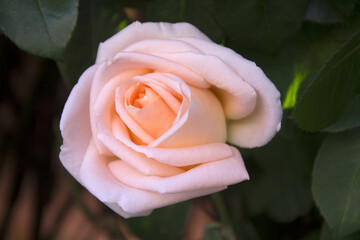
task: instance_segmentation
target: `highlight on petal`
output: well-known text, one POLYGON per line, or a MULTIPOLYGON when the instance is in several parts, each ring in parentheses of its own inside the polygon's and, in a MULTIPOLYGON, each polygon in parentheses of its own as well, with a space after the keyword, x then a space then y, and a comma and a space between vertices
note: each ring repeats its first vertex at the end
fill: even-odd
POLYGON ((149 54, 158 53, 162 53, 183 52, 191 52, 200 53, 198 49, 194 46, 180 40, 174 39, 144 39, 146 40, 139 41, 132 44, 128 46, 121 51, 126 52, 140 52, 149 54))
POLYGON ((152 158, 160 162, 168 165, 181 167, 194 165, 218 160, 228 158, 233 155, 230 146, 224 143, 215 143, 179 148, 155 148, 140 146, 127 142, 131 147, 133 149, 145 155, 149 158, 152 158))

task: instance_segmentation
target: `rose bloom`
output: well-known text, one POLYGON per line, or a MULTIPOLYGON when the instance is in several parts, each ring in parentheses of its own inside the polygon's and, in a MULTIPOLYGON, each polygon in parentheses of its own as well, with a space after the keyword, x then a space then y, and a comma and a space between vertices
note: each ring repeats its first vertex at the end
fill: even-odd
POLYGON ((255 63, 245 59, 230 49, 216 44, 192 25, 187 23, 143 23, 135 22, 99 45, 96 63, 85 71, 72 91, 65 105, 61 118, 60 127, 63 139, 60 156, 62 164, 79 182, 101 201, 122 216, 127 217, 149 215, 153 209, 189 199, 223 190, 229 185, 249 179, 242 157, 237 149, 225 143, 226 141, 245 148, 259 147, 267 143, 280 128, 282 113, 279 91, 255 63))

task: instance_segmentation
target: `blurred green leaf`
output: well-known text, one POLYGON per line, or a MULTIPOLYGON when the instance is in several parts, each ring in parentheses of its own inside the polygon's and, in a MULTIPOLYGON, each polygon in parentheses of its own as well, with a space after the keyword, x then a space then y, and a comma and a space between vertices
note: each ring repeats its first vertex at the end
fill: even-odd
POLYGON ((224 32, 226 36, 231 42, 230 47, 238 49, 242 52, 248 49, 259 49, 273 52, 281 46, 285 40, 295 37, 301 26, 305 12, 308 0, 295 0, 291 1, 283 0, 268 0, 246 1, 218 0, 214 0, 214 15, 220 27, 224 32))
POLYGON ((298 217, 308 213, 313 204, 310 187, 311 171, 312 162, 315 157, 319 145, 322 139, 322 135, 308 135, 297 129, 289 119, 284 118, 282 129, 272 141, 265 146, 254 150, 241 150, 247 168, 250 176, 250 181, 239 184, 236 190, 233 188, 233 194, 237 194, 244 199, 245 207, 244 207, 250 216, 256 216, 266 211, 273 219, 279 222, 290 222, 298 217))
POLYGON ((20 48, 32 54, 47 58, 60 59, 65 48, 70 38, 75 26, 77 18, 77 12, 78 0, 10 0, 0 0, 0 26, 3 32, 20 48))
POLYGON ((318 23, 338 23, 343 21, 341 17, 339 16, 337 12, 330 4, 328 0, 310 0, 310 2, 306 12, 305 18, 306 20, 318 23))
POLYGON ((337 238, 344 237, 360 230, 360 140, 360 129, 353 130, 338 134, 329 135, 322 145, 316 158, 313 173, 313 192, 315 201, 330 227, 334 230, 334 234, 337 238))
POLYGON ((268 61, 271 65, 268 67, 267 65, 261 66, 275 84, 279 89, 284 97, 290 87, 290 80, 295 79, 296 75, 300 73, 307 76, 301 84, 297 96, 303 96, 304 91, 314 78, 317 72, 338 50, 353 34, 360 27, 360 15, 352 20, 351 24, 334 26, 327 26, 314 24, 305 22, 296 40, 287 41, 282 47, 277 55, 283 60, 277 61, 275 57, 268 61))
POLYGON ((309 6, 306 11, 305 19, 312 22, 326 24, 335 23, 339 23, 344 22, 345 18, 351 14, 354 9, 357 0, 310 0, 309 6))
POLYGON ((231 238, 226 236, 226 232, 225 234, 220 224, 218 223, 211 223, 207 225, 204 233, 203 240, 229 240, 233 238, 231 238))
POLYGON ((177 239, 181 239, 183 232, 188 211, 190 203, 189 201, 180 203, 159 209, 157 209, 150 215, 146 217, 142 217, 127 219, 126 221, 129 226, 134 233, 142 239, 155 239, 160 240, 177 239))
MULTIPOLYGON (((337 239, 333 237, 333 233, 329 226, 325 223, 324 223, 321 229, 321 234, 319 240, 337 240, 337 239)), ((360 232, 356 233, 346 237, 340 238, 342 240, 359 240, 360 238, 360 232)))
POLYGON ((286 94, 285 101, 284 99, 283 105, 283 109, 287 109, 292 108, 295 106, 297 99, 298 90, 299 90, 301 84, 306 78, 308 74, 306 72, 302 72, 298 69, 295 69, 294 77, 293 81, 290 86, 286 94))
POLYGON ((334 124, 325 129, 325 131, 332 132, 338 132, 354 128, 360 126, 360 94, 357 94, 349 104, 342 115, 341 116, 339 120, 334 124))
POLYGON ((325 64, 298 102, 293 112, 292 117, 299 126, 305 130, 310 131, 318 131, 336 122, 339 118, 347 105, 356 94, 360 92, 360 68, 358 67, 360 63, 360 31, 358 31, 331 59, 327 64, 325 64))
POLYGON ((236 239, 249 240, 259 240, 261 239, 254 226, 252 222, 248 219, 243 219, 245 220, 234 220, 233 223, 233 227, 236 238, 236 239))
POLYGON ((331 228, 330 230, 329 226, 325 223, 324 222, 321 228, 321 232, 320 239, 318 240, 333 240, 331 228))
POLYGON ((303 240, 319 240, 320 233, 319 230, 314 230, 316 231, 313 231, 308 234, 302 238, 300 239, 303 240))
POLYGON ((127 19, 123 19, 125 20, 122 20, 118 26, 117 25, 116 32, 122 31, 121 30, 128 26, 129 23, 127 19))
POLYGON ((185 0, 154 0, 148 4, 147 13, 147 21, 154 21, 177 22, 183 22, 183 21, 191 23, 197 27, 215 42, 220 43, 224 40, 224 36, 222 31, 218 24, 215 20, 213 14, 213 5, 212 0, 193 0, 189 1, 185 0))
POLYGON ((332 6, 338 13, 341 16, 345 19, 346 19, 352 15, 356 15, 359 13, 357 12, 356 11, 356 5, 360 4, 358 0, 329 0, 332 6))
POLYGON ((147 7, 148 3, 152 1, 153 0, 120 0, 123 4, 126 7, 142 9, 145 9, 147 7))
POLYGON ((71 39, 64 53, 62 60, 57 62, 61 74, 66 83, 71 87, 77 83, 78 79, 85 69, 89 67, 95 63, 96 56, 99 43, 107 39, 116 33, 120 25, 124 23, 125 15, 123 11, 123 7, 121 1, 113 0, 105 0, 101 1, 91 0, 81 0, 79 4, 79 14, 78 21, 71 39))

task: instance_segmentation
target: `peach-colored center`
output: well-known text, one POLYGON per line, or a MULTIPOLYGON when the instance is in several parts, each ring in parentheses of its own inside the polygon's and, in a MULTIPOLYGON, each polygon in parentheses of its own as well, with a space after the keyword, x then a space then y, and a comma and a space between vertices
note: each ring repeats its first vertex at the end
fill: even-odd
POLYGON ((159 96, 158 94, 154 92, 151 88, 147 86, 141 85, 131 94, 130 104, 135 107, 140 108, 140 109, 150 104, 155 101, 159 96))
POLYGON ((176 113, 171 109, 161 96, 150 87, 142 83, 138 83, 132 86, 126 91, 125 96, 125 102, 126 110, 131 117, 137 122, 140 127, 155 139, 159 137, 169 129, 172 125, 176 117, 176 113))

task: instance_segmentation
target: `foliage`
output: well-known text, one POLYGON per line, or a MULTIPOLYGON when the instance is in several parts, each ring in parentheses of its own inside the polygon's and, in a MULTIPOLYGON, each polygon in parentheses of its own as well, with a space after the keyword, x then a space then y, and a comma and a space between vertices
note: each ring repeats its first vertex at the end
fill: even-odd
MULTIPOLYGON (((67 0, 6 1, 0 0, 0 26, 4 34, 20 48, 32 54, 57 60, 57 65, 64 81, 71 87, 75 85, 79 76, 86 68, 94 63, 98 44, 121 29, 132 20, 126 10, 132 8, 142 13, 146 21, 189 22, 196 26, 213 40, 233 49, 245 57, 256 62, 280 90, 285 111, 281 131, 269 144, 261 148, 248 150, 241 149, 251 180, 231 187, 222 193, 223 201, 215 201, 221 221, 206 228, 204 239, 232 239, 226 230, 230 230, 237 238, 246 240, 269 239, 358 239, 360 232, 360 70, 360 3, 355 0, 242 0, 238 1, 226 0, 107 0, 103 1, 67 0), (228 211, 226 222, 222 217, 228 211)), ((177 239, 181 238, 190 202, 180 204, 157 210, 149 217, 126 220, 132 231, 141 238, 162 239, 177 239)))
POLYGON ((336 134, 329 135, 323 143, 316 158, 313 173, 313 191, 315 200, 330 227, 334 230, 334 237, 337 239, 354 233, 360 230, 360 212, 359 208, 360 192, 360 129, 353 129, 355 130, 336 134))
POLYGON ((56 59, 60 59, 73 30, 74 29, 77 17, 77 10, 78 0, 38 0, 34 1, 28 0, 23 1, 17 0, 12 1, 0 0, 0 25, 3 32, 22 49, 36 55, 56 59))

